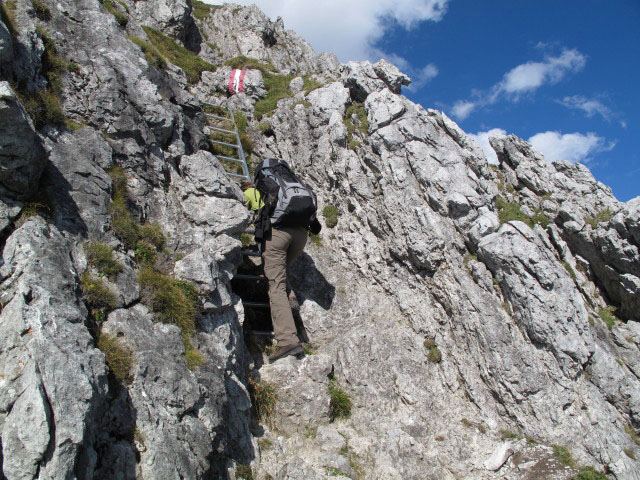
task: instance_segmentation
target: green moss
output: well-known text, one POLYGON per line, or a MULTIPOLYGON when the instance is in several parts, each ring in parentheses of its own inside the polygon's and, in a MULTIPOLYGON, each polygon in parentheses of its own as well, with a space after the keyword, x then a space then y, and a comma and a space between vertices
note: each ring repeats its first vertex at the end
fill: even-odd
POLYGON ((350 140, 348 143, 348 148, 352 150, 356 150, 358 148, 362 146, 361 142, 354 140, 350 140))
POLYGON ((424 340, 423 345, 425 348, 429 349, 434 348, 437 346, 434 338, 428 338, 424 340))
POLYGON ((106 10, 114 16, 118 24, 123 28, 127 26, 129 20, 128 15, 120 11, 112 1, 106 0, 102 4, 106 9, 106 10))
POLYGON ((595 216, 586 217, 584 222, 590 225, 594 228, 596 228, 598 224, 603 222, 607 222, 613 217, 611 210, 607 208, 597 212, 595 216))
POLYGON ((332 228, 336 226, 338 222, 338 217, 340 216, 340 212, 337 207, 332 205, 328 205, 323 208, 322 214, 325 218, 325 223, 328 228, 332 228))
POLYGON ((198 0, 192 0, 193 7, 192 12, 193 16, 199 20, 204 20, 209 17, 211 13, 218 9, 223 7, 220 5, 211 5, 198 0))
POLYGON ((93 277, 89 271, 85 271, 81 276, 80 281, 81 288, 84 298, 91 310, 101 310, 105 311, 114 309, 117 305, 117 301, 115 295, 107 286, 102 279, 93 277))
POLYGON ((272 128, 271 123, 267 120, 263 120, 265 121, 261 121, 258 125, 259 130, 264 134, 268 134, 268 132, 272 132, 272 128))
POLYGON ((250 392, 252 396, 253 403, 258 421, 270 423, 274 414, 278 396, 275 388, 272 384, 264 380, 258 381, 251 380, 249 384, 250 392))
POLYGON ((167 65, 166 61, 157 48, 153 45, 140 38, 133 36, 126 35, 125 38, 139 46, 144 54, 149 64, 156 67, 162 69, 166 69, 167 65))
POLYGON ((599 472, 592 467, 583 467, 577 475, 572 478, 572 480, 607 480, 607 477, 603 474, 599 472))
POLYGON ((607 306, 598 310, 598 314, 601 319, 607 326, 610 331, 619 320, 615 314, 616 308, 612 306, 607 306))
POLYGON ((143 26, 144 30, 152 44, 160 53, 172 63, 182 69, 186 75, 189 82, 194 83, 198 82, 203 71, 215 71, 217 68, 212 64, 203 60, 194 53, 180 45, 176 41, 151 27, 143 26))
POLYGON ((329 414, 331 422, 341 418, 350 418, 352 411, 352 402, 347 392, 343 390, 334 378, 331 378, 328 383, 328 392, 330 397, 329 414))
POLYGON ((97 342, 97 347, 105 354, 105 361, 111 372, 119 382, 126 385, 131 383, 132 379, 131 370, 133 366, 133 356, 131 350, 121 344, 117 338, 108 334, 100 333, 97 342))
POLYGON ((552 447, 555 458, 561 463, 565 465, 570 467, 575 468, 575 461, 574 461, 570 451, 566 447, 557 445, 553 445, 552 447))
POLYGON ((43 1, 39 0, 31 0, 31 3, 37 18, 43 21, 48 21, 52 18, 51 16, 51 12, 49 8, 43 1))
POLYGON ((111 279, 115 279, 119 273, 123 270, 123 265, 113 259, 113 248, 105 243, 97 242, 88 242, 84 247, 88 262, 97 270, 100 275, 106 276, 111 279))
POLYGON ((256 116, 259 120, 264 116, 272 113, 277 107, 277 103, 280 99, 291 97, 292 94, 289 88, 289 84, 294 77, 290 75, 277 75, 266 72, 263 72, 263 77, 265 85, 268 92, 266 96, 255 104, 255 110, 256 116))

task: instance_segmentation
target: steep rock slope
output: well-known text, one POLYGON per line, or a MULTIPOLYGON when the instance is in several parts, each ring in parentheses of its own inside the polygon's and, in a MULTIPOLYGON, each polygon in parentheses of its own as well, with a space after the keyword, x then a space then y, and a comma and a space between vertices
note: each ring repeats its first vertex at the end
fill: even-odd
POLYGON ((3 4, 0 44, 2 82, 0 86, 0 186, 2 242, 0 337, 0 470, 5 478, 249 478, 271 479, 374 478, 571 478, 587 464, 618 479, 639 479, 637 433, 640 423, 638 291, 640 269, 638 199, 622 204, 582 166, 546 162, 523 141, 512 136, 492 140, 501 165, 491 169, 479 148, 443 113, 422 108, 398 94, 410 80, 389 63, 352 62, 342 66, 329 54, 316 55, 305 41, 253 7, 207 7, 194 18, 191 3, 158 0, 113 2, 20 0, 3 4), (226 105, 225 80, 230 69, 217 64, 244 54, 254 88, 229 99, 233 109, 246 115, 245 135, 257 156, 285 158, 315 190, 328 224, 291 272, 302 306, 300 314, 310 340, 305 357, 264 365, 263 342, 242 332, 252 320, 229 283, 241 261, 239 236, 248 220, 239 192, 210 150, 204 116, 191 91, 215 104, 226 105), (172 43, 169 54, 156 31, 170 36, 217 65, 201 65, 172 43), (352 401, 350 418, 340 418, 335 393, 342 390, 352 401), (115 272, 96 260, 97 243, 118 265, 115 272), (61 112, 41 111, 59 96, 61 112), (264 391, 278 396, 266 410, 264 391), (131 367, 118 368, 129 355, 131 367))

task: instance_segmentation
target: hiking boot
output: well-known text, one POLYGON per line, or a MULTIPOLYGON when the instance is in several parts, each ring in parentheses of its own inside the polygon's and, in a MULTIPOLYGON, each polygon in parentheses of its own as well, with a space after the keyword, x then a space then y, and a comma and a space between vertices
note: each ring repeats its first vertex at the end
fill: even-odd
POLYGON ((297 343, 292 345, 280 347, 271 355, 268 357, 269 363, 273 363, 279 359, 283 358, 290 355, 297 355, 304 352, 303 347, 301 343, 297 343))

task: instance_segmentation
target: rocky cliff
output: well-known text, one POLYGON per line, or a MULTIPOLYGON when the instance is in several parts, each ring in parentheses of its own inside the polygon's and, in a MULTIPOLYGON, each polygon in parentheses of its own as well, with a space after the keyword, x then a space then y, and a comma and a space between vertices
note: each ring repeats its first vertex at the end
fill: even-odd
POLYGON ((491 139, 500 165, 489 165, 479 147, 443 113, 414 104, 400 94, 410 80, 386 61, 340 63, 330 54, 316 54, 305 41, 253 7, 212 6, 184 1, 2 0, 0 30, 0 305, 0 477, 9 479, 62 478, 93 479, 307 479, 505 479, 640 478, 640 198, 622 204, 581 165, 547 162, 525 142, 513 136, 491 139), (286 159, 317 193, 324 227, 291 271, 307 341, 305 357, 264 364, 268 340, 249 333, 269 317, 244 307, 240 297, 265 295, 261 288, 231 279, 245 267, 240 239, 249 219, 238 187, 225 173, 199 101, 232 106, 250 161, 270 156, 286 159), (228 98, 227 79, 232 68, 248 68, 245 92, 228 98))

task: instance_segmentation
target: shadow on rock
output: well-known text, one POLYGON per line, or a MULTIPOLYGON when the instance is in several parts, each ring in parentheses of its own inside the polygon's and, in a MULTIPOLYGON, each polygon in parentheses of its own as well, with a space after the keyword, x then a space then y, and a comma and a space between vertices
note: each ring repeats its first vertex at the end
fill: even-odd
POLYGON ((73 188, 58 168, 49 161, 43 175, 41 181, 41 190, 45 195, 48 203, 52 210, 51 214, 52 222, 60 231, 64 231, 74 235, 79 235, 86 236, 88 231, 87 225, 82 218, 77 204, 71 195, 73 188))
POLYGON ((329 283, 321 272, 317 269, 314 261, 307 253, 303 252, 290 268, 289 272, 291 276, 291 283, 301 305, 308 299, 313 301, 325 310, 328 310, 332 305, 335 294, 335 287, 329 283))

